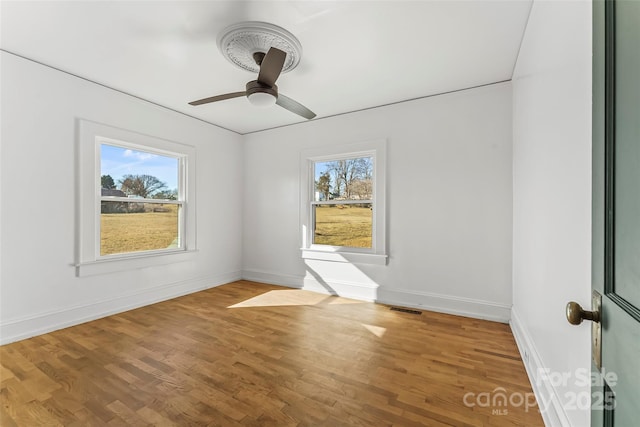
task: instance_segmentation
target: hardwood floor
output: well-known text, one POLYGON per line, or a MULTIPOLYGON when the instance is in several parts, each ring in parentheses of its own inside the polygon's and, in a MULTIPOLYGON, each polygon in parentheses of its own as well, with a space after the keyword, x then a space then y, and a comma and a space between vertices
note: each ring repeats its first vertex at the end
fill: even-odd
POLYGON ((532 392, 508 325, 430 312, 419 315, 391 310, 386 306, 268 285, 240 281, 0 347, 1 403, 0 422, 1 426, 146 426, 433 426, 543 426, 538 408, 518 404, 532 392), (501 393, 512 403, 501 406, 501 393))

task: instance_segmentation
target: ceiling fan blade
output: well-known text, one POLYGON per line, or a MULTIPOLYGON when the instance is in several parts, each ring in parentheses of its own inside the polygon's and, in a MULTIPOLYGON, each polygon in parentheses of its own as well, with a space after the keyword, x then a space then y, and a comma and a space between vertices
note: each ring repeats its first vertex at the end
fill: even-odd
POLYGON ((215 96, 198 100, 197 101, 189 102, 189 104, 195 106, 214 102, 234 98, 243 96, 247 95, 245 91, 240 92, 236 92, 215 96))
POLYGON ((276 104, 286 109, 307 119, 313 119, 316 115, 316 114, 301 104, 294 100, 281 94, 278 94, 276 104))
POLYGON ((286 57, 286 52, 276 48, 271 47, 263 59, 260 66, 260 71, 257 78, 257 82, 273 87, 282 70, 286 57))

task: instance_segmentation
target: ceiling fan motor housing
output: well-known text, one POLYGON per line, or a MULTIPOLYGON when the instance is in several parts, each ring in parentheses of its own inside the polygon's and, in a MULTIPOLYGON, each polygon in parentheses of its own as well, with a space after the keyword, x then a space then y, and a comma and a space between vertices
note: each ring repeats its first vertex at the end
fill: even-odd
POLYGON ((269 86, 261 83, 256 80, 246 83, 246 95, 249 101, 254 105, 264 107, 272 105, 276 102, 278 96, 277 85, 269 86))
POLYGON ((246 91, 247 97, 255 93, 266 93, 271 95, 277 99, 278 94, 277 85, 270 86, 262 84, 256 80, 252 80, 246 84, 246 91))

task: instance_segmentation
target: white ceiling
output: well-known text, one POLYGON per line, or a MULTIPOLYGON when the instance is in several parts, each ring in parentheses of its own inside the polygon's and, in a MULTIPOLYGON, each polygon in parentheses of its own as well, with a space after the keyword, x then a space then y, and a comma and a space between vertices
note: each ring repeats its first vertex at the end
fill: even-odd
POLYGON ((307 106, 320 118, 426 96, 504 81, 511 78, 532 0, 358 1, 200 1, 1 1, 0 44, 2 49, 127 93, 242 134, 306 120, 279 107, 260 108, 251 105, 244 97, 196 107, 187 104, 191 101, 209 96, 244 90, 245 82, 255 79, 255 75, 231 65, 218 50, 215 37, 227 26, 243 21, 265 21, 286 28, 300 40, 303 50, 301 62, 295 70, 279 76, 279 91, 307 106))

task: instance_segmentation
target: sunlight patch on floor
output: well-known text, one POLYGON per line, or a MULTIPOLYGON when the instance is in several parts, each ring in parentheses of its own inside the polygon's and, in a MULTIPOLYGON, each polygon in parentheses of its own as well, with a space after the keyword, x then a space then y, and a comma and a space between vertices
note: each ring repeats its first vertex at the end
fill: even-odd
POLYGON ((382 338, 385 333, 387 329, 383 327, 375 326, 374 325, 362 324, 363 327, 373 334, 380 338, 382 338))
POLYGON ((271 306, 299 306, 316 305, 331 297, 313 292, 301 290, 272 290, 260 295, 230 306, 228 308, 264 307, 271 306))

